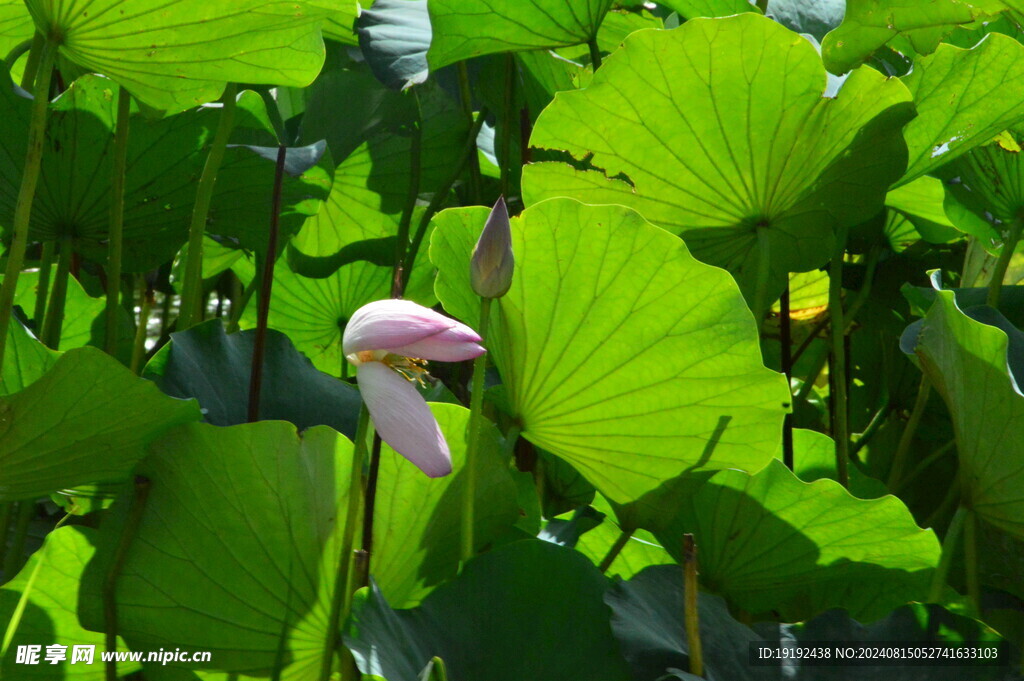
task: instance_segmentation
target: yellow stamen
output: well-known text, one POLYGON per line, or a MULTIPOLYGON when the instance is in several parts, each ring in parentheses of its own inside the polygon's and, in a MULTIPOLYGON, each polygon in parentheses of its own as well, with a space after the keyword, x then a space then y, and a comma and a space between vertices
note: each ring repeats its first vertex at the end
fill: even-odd
POLYGON ((388 354, 382 361, 388 366, 395 370, 411 382, 416 382, 422 387, 428 387, 425 379, 431 379, 430 375, 427 370, 427 361, 420 358, 411 358, 392 354, 388 354))

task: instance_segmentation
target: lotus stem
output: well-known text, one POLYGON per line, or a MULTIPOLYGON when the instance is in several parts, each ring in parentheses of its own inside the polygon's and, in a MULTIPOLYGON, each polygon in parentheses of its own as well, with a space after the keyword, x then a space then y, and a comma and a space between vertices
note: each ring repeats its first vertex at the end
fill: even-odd
MULTIPOLYGON (((134 495, 131 500, 126 521, 123 527, 108 570, 103 581, 102 592, 104 619, 105 647, 108 652, 117 651, 117 617, 116 584, 122 570, 129 549, 137 533, 146 504, 150 488, 150 479, 136 475, 134 485, 134 495)), ((117 681, 118 676, 117 671, 116 660, 112 659, 105 663, 105 673, 107 681, 117 681)))
POLYGON ((34 311, 32 317, 33 324, 37 333, 39 332, 45 315, 46 306, 53 263, 56 256, 56 242, 51 240, 43 243, 41 251, 40 264, 37 281, 34 311))
POLYGON ((510 52, 505 54, 505 82, 503 108, 504 118, 504 123, 501 127, 500 144, 500 155, 498 159, 500 166, 500 194, 504 197, 509 197, 511 162, 510 158, 512 131, 516 117, 514 112, 516 63, 514 54, 510 52))
POLYGON ((117 342, 118 312, 122 265, 123 241, 124 204, 131 95, 124 87, 119 87, 114 142, 113 171, 110 192, 110 218, 108 234, 108 252, 107 267, 105 345, 106 352, 111 355, 116 354, 117 342))
MULTIPOLYGON (((370 421, 369 413, 364 403, 358 418, 356 435, 353 448, 353 455, 348 496, 348 503, 338 560, 338 564, 326 631, 319 681, 330 681, 334 656, 341 643, 338 634, 339 628, 347 618, 351 609, 354 582, 353 559, 355 551, 355 533, 361 511, 364 491, 363 482, 363 473, 367 451, 366 443, 370 421)), ((343 654, 341 660, 344 669, 346 661, 343 654)))
POLYGON ((1012 221, 988 285, 986 303, 992 307, 998 309, 1001 290, 1004 278, 1020 237, 1024 223, 1024 217, 1018 217, 1012 221))
POLYGON ((941 603, 943 591, 945 587, 948 574, 952 561, 953 554, 962 532, 968 509, 961 505, 956 511, 943 539, 941 559, 934 575, 928 601, 932 603, 941 603))
POLYGON ((201 317, 203 242, 207 220, 213 196, 217 174, 223 161, 228 140, 233 129, 236 106, 237 85, 229 83, 224 92, 222 99, 223 104, 217 129, 199 181, 190 224, 187 257, 183 282, 177 331, 184 331, 194 325, 201 317))
POLYGON ((697 548, 692 533, 685 533, 683 544, 684 592, 684 619, 689 651, 689 672, 697 676, 703 676, 703 661, 699 622, 698 603, 699 588, 698 581, 697 548))
POLYGON ((406 267, 406 260, 409 249, 409 234, 412 217, 419 192, 421 180, 422 132, 422 110, 418 93, 415 87, 410 90, 416 116, 413 123, 410 156, 409 187, 397 234, 391 298, 403 297, 408 278, 411 273, 406 267))
POLYGON ((829 371, 833 378, 830 399, 833 408, 832 433, 834 438, 838 480, 844 488, 848 488, 849 431, 848 424, 845 333, 846 329, 842 304, 842 283, 843 263, 848 230, 844 225, 836 233, 836 245, 830 268, 829 293, 829 308, 831 323, 832 361, 829 371))
MULTIPOLYGON (((467 154, 467 158, 469 165, 469 180, 468 184, 469 202, 473 204, 481 204, 481 174, 476 143, 476 139, 479 132, 478 126, 475 133, 471 134, 467 142, 471 149, 471 153, 467 154)), ((460 96, 460 101, 467 124, 472 130, 474 123, 474 111, 467 66, 465 61, 460 61, 456 66, 460 96)), ((483 119, 485 115, 483 109, 477 118, 483 119)))
MULTIPOLYGON (((260 275, 260 290, 257 302, 257 322, 251 363, 247 415, 247 422, 259 421, 259 416, 265 345, 277 250, 283 179, 287 149, 282 143, 278 148, 276 160, 267 248, 263 258, 263 266, 260 275)), ((258 278, 254 272, 254 281, 258 278)))
MULTIPOLYGON (((790 291, 787 274, 787 284, 780 297, 780 355, 781 369, 786 379, 787 386, 792 397, 792 350, 790 304, 790 291)), ((790 411, 784 416, 783 429, 783 462, 791 471, 794 467, 793 428, 792 423, 792 408, 793 400, 790 398, 790 411)))
POLYGON ((143 275, 137 275, 140 295, 140 312, 134 340, 130 365, 130 370, 139 376, 142 366, 142 360, 145 354, 145 343, 147 336, 149 319, 154 301, 153 291, 148 285, 143 275))
POLYGON ((978 570, 977 525, 977 514, 971 509, 967 509, 964 522, 964 553, 965 573, 969 604, 971 608, 971 616, 977 618, 981 617, 981 594, 978 570))
MULTIPOLYGON (((461 553, 463 565, 475 555, 474 537, 475 519, 475 505, 477 474, 483 416, 482 412, 483 408, 484 381, 487 363, 487 354, 482 354, 474 359, 470 402, 469 433, 466 451, 464 507, 462 517, 461 553)), ((477 331, 481 338, 481 343, 486 347, 490 313, 492 298, 481 298, 479 327, 477 331)))
POLYGON ((931 385, 927 375, 922 374, 916 399, 909 419, 903 431, 893 458, 893 462, 887 482, 888 489, 893 490, 898 488, 909 451, 921 419, 926 408, 930 394, 931 385))
POLYGON ((0 291, 0 368, 4 365, 3 361, 14 299, 27 248, 32 207, 41 167, 46 126, 51 77, 58 48, 56 44, 49 41, 40 41, 33 46, 40 45, 39 71, 33 90, 33 99, 25 161, 11 229, 13 237, 7 253, 8 262, 0 291))
POLYGON ((21 87, 28 91, 34 91, 34 87, 46 41, 43 35, 37 31, 31 40, 30 50, 21 79, 21 87))
POLYGON ((593 71, 598 70, 602 64, 602 59, 596 36, 592 36, 587 43, 589 50, 593 71))
POLYGON ((608 552, 602 560, 599 566, 599 570, 603 573, 607 572, 610 568, 612 564, 627 544, 633 533, 633 530, 622 529, 619 536, 611 547, 608 552))
POLYGON ((41 341, 53 350, 59 349, 66 299, 73 249, 71 236, 64 236, 61 240, 57 269, 40 335, 41 341))
POLYGON ((370 580, 370 561, 372 556, 374 536, 373 532, 375 505, 381 454, 382 440, 379 433, 375 432, 370 456, 369 467, 365 485, 362 544, 361 550, 356 554, 357 584, 361 587, 369 586, 370 580))
POLYGON ((487 115, 486 109, 482 109, 476 120, 471 127, 461 157, 444 183, 433 196, 421 218, 405 259, 406 281, 414 269, 414 264, 431 219, 436 214, 447 199, 449 193, 461 175, 471 157, 477 155, 476 139, 487 115))

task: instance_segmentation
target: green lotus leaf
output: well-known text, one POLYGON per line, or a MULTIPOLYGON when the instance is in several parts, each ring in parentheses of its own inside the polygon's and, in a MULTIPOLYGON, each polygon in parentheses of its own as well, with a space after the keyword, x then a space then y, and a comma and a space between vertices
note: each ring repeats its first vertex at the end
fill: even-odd
MULTIPOLYGON (((673 559, 649 531, 641 529, 636 529, 631 532, 629 540, 614 559, 606 572, 610 576, 618 576, 624 579, 629 579, 649 566, 674 563, 673 559)), ((605 520, 599 525, 581 536, 575 548, 593 561, 595 565, 600 565, 621 535, 621 527, 616 523, 613 508, 602 495, 596 495, 592 507, 605 515, 605 520)))
POLYGON ((946 243, 962 238, 963 234, 957 229, 945 212, 946 191, 941 180, 931 176, 921 176, 888 192, 886 199, 887 212, 884 233, 892 249, 898 253, 922 240, 935 244, 946 243))
MULTIPOLYGON (((326 426, 315 426, 299 436, 293 425, 275 420, 228 427, 194 424, 177 429, 155 443, 137 472, 151 482, 132 548, 126 557, 117 584, 118 628, 132 650, 187 649, 211 651, 214 669, 259 674, 274 667, 278 655, 283 655, 282 679, 306 679, 317 675, 328 634, 327 625, 335 585, 352 459, 352 442, 326 426)), ((100 588, 125 518, 127 499, 112 506, 98 542, 101 559, 93 562, 83 579, 82 623, 90 629, 103 630, 100 588)))
MULTIPOLYGON (((758 624, 754 627, 772 640, 812 645, 817 641, 840 641, 855 648, 860 644, 879 645, 888 642, 901 646, 910 645, 948 650, 953 656, 957 648, 982 644, 992 645, 997 650, 997 659, 985 665, 971 664, 971 681, 996 681, 1017 675, 1012 660, 1016 657, 1012 648, 984 623, 934 604, 913 603, 899 607, 881 619, 869 623, 862 618, 855 619, 841 610, 832 610, 809 621, 795 624, 758 624)), ((961 681, 964 677, 964 667, 944 666, 930 666, 925 673, 929 681, 961 681)), ((895 665, 885 668, 884 677, 896 681, 913 681, 921 677, 923 668, 906 665, 895 665)), ((853 681, 864 677, 865 670, 852 665, 830 667, 838 673, 828 675, 837 681, 853 681)), ((798 671, 789 672, 796 681, 813 681, 821 677, 822 667, 811 664, 801 664, 798 671)))
MULTIPOLYGON (((269 326, 287 335, 296 348, 310 359, 316 368, 335 377, 347 375, 348 364, 343 355, 341 343, 344 326, 355 311, 365 303, 390 297, 393 275, 392 266, 380 266, 367 261, 357 261, 340 267, 326 278, 309 278, 296 273, 285 258, 280 258, 275 265, 273 291, 269 314, 269 326)), ((433 304, 432 269, 426 257, 419 257, 410 276, 405 297, 427 305, 433 304)), ((241 259, 232 268, 244 282, 250 281, 256 271, 251 260, 241 259)), ((244 327, 256 327, 256 306, 252 304, 246 308, 241 321, 244 327)))
MULTIPOLYGON (((960 477, 964 502, 986 521, 1018 538, 1024 538, 1024 401, 1019 388, 1020 375, 1014 376, 1008 364, 1008 348, 1012 347, 1005 330, 971 319, 958 308, 952 291, 939 291, 924 320, 914 349, 928 378, 945 400, 953 420, 960 460, 960 477)), ((1019 345, 1022 334, 1003 319, 1004 323, 1019 345)))
MULTIPOLYGON (((245 423, 248 419, 249 388, 255 332, 247 331, 226 335, 220 319, 215 319, 171 335, 171 342, 164 346, 147 365, 143 376, 155 382, 165 394, 180 398, 195 398, 203 409, 204 420, 215 425, 225 426, 245 423)), ((316 425, 327 425, 354 439, 361 401, 357 390, 352 386, 316 370, 308 359, 300 354, 285 335, 269 329, 265 339, 261 396, 259 414, 261 420, 288 420, 301 431, 316 425)))
MULTIPOLYGON (((292 244, 302 254, 320 258, 332 256, 353 242, 396 235, 409 191, 411 138, 406 134, 398 134, 390 126, 373 130, 365 141, 352 139, 346 132, 346 120, 335 116, 338 107, 346 106, 354 91, 374 100, 383 88, 369 88, 357 72, 337 74, 335 86, 323 89, 310 133, 324 135, 334 151, 336 145, 348 154, 337 164, 329 197, 317 214, 307 220, 292 244)), ((424 118, 421 157, 420 186, 421 192, 433 192, 447 179, 462 153, 467 131, 465 119, 445 93, 428 85, 420 86, 424 118)), ((405 118, 406 114, 395 111, 400 104, 385 95, 373 116, 384 115, 405 118)), ((413 228, 418 224, 418 215, 414 215, 413 228)))
MULTIPOLYGON (((828 479, 838 481, 838 474, 836 470, 835 444, 832 438, 816 431, 798 428, 793 428, 794 454, 794 473, 806 483, 821 479, 828 479)), ((855 463, 848 466, 849 483, 848 488, 854 496, 864 499, 871 499, 883 497, 889 493, 884 483, 867 475, 855 463)))
POLYGON ((837 27, 842 22, 846 9, 847 0, 769 0, 767 14, 794 32, 813 35, 819 42, 830 31, 837 27))
POLYGON ((316 77, 325 61, 320 22, 338 7, 314 0, 179 0, 170 4, 157 0, 137 0, 128 6, 119 0, 96 0, 83 5, 71 0, 25 0, 40 32, 59 44, 61 54, 88 71, 106 74, 144 103, 156 109, 177 112, 217 99, 228 82, 255 83, 305 87, 316 77))
MULTIPOLYGON (((619 502, 630 501, 690 467, 760 469, 774 454, 789 396, 783 377, 763 367, 755 326, 732 279, 723 271, 698 263, 680 241, 623 206, 586 206, 570 199, 554 199, 530 207, 511 223, 516 269, 510 292, 493 303, 488 340, 489 353, 502 377, 512 413, 528 440, 569 462, 607 497, 619 502)), ((440 272, 434 289, 448 312, 476 327, 480 304, 469 283, 469 258, 487 217, 487 208, 449 209, 438 216, 429 254, 440 272)))
MULTIPOLYGON (((387 445, 383 444, 378 489, 378 502, 374 518, 374 551, 371 568, 374 578, 389 602, 396 607, 410 608, 416 605, 439 584, 457 577, 461 557, 461 519, 464 511, 466 442, 464 434, 468 432, 469 411, 459 405, 431 403, 431 408, 448 440, 455 474, 433 480, 387 445)), ((519 507, 516 501, 516 488, 501 449, 499 437, 495 428, 489 425, 483 430, 482 447, 478 451, 474 546, 485 547, 519 519, 519 507)))
POLYGON ((428 6, 434 36, 427 55, 430 66, 433 70, 465 59, 488 54, 560 47, 584 43, 595 37, 605 15, 614 0, 431 0, 428 6))
POLYGON ((0 501, 30 499, 56 490, 93 482, 116 481, 124 478, 144 454, 144 446, 174 426, 198 420, 201 412, 195 402, 174 399, 161 394, 155 385, 134 375, 114 359, 95 348, 87 347, 67 351, 37 380, 20 391, 0 398, 0 501))
MULTIPOLYGON (((690 669, 690 647, 684 619, 684 587, 681 567, 673 565, 650 566, 626 581, 619 581, 607 592, 605 599, 613 613, 612 624, 614 633, 636 679, 663 679, 670 669, 690 669)), ((763 642, 758 634, 732 617, 726 604, 720 597, 706 593, 698 593, 697 601, 702 657, 707 678, 734 679, 738 681, 768 681, 779 678, 779 671, 769 666, 750 665, 748 655, 748 645, 763 642)), ((702 554, 698 546, 698 562, 702 554)))
POLYGON ((431 24, 426 0, 375 0, 371 8, 361 10, 356 26, 361 51, 374 74, 387 88, 401 90, 425 82, 429 75, 427 53, 432 41, 431 24))
POLYGON ((572 550, 546 542, 528 539, 500 547, 468 562, 457 580, 436 589, 417 609, 393 611, 377 588, 359 591, 345 635, 346 646, 353 652, 362 673, 397 681, 421 681, 420 672, 433 656, 443 659, 452 679, 488 679, 492 681, 560 681, 571 678, 592 681, 624 681, 631 677, 618 651, 609 624, 609 612, 602 599, 608 582, 583 556, 572 550))
POLYGON ((941 168, 938 173, 945 181, 946 193, 945 210, 958 229, 977 237, 988 249, 1005 239, 1005 232, 1013 221, 1024 219, 1024 175, 1020 172, 1024 165, 1019 150, 1019 141, 1024 139, 1019 131, 1008 131, 999 141, 976 148, 941 168))
MULTIPOLYGON (((52 106, 40 180, 33 205, 31 237, 43 241, 72 236, 77 250, 99 262, 106 262, 109 213, 108 181, 112 173, 113 129, 116 112, 116 85, 108 79, 88 74, 76 81, 52 106)), ((220 114, 212 106, 154 122, 137 113, 131 116, 126 173, 124 271, 147 271, 171 259, 186 241, 194 203, 196 183, 206 161, 208 147, 220 114)), ((229 147, 217 178, 207 229, 252 249, 265 250, 275 164, 244 146, 229 147)), ((20 184, 27 132, 27 113, 30 103, 0 81, 0 116, 11 116, 11 133, 0 141, 7 154, 0 154, 0 225, 9 229, 20 184)), ((317 164, 299 177, 285 176, 282 197, 281 230, 286 236, 297 231, 306 217, 315 214, 330 190, 330 154, 323 153, 317 164)), ((261 97, 247 90, 239 96, 238 122, 232 142, 271 144, 273 135, 261 97)))
MULTIPOLYGON (((797 681, 819 681, 824 678, 840 681, 857 681, 877 672, 837 660, 787 659, 775 664, 750 664, 751 646, 791 646, 794 642, 811 647, 825 643, 856 648, 860 645, 943 647, 953 654, 959 646, 986 643, 998 647, 998 664, 971 665, 971 681, 994 681, 1014 676, 1013 649, 983 623, 934 605, 913 604, 902 606, 878 620, 864 625, 841 610, 832 610, 806 622, 791 624, 760 622, 750 627, 735 621, 721 599, 703 592, 697 596, 705 677, 749 681, 785 678, 797 681)), ((612 587, 605 598, 615 615, 612 622, 616 638, 637 679, 699 678, 664 674, 671 669, 689 669, 689 646, 684 618, 684 587, 678 566, 656 566, 612 587)), ((964 667, 948 666, 919 667, 895 664, 884 668, 884 678, 899 681, 914 681, 925 677, 937 681, 959 681, 964 676, 964 667)))
MULTIPOLYGON (((106 650, 104 634, 86 630, 79 624, 77 609, 81 575, 96 551, 96 530, 88 527, 70 526, 57 529, 47 535, 42 548, 31 556, 18 574, 0 589, 0 622, 12 622, 17 615, 20 622, 10 642, 9 652, 0 661, 0 671, 6 678, 39 681, 104 681, 105 665, 101 662, 99 652, 106 650), (14 652, 19 645, 40 645, 40 665, 17 664, 14 652), (54 665, 45 662, 46 646, 54 644, 66 646, 66 661, 54 665), (72 664, 75 646, 92 646, 94 657, 89 665, 79 659, 72 664), (26 599, 25 609, 20 615, 16 614, 18 602, 24 595, 26 599)), ((138 662, 125 661, 117 665, 118 675, 123 676, 142 668, 138 662)), ((118 637, 118 651, 127 651, 122 639, 118 637)))
MULTIPOLYGON (((90 343, 93 323, 104 311, 104 299, 90 297, 76 278, 69 276, 65 301, 65 309, 59 344, 59 348, 65 350, 84 346, 90 343)), ((26 314, 31 314, 34 310, 37 293, 39 277, 38 271, 27 271, 19 276, 14 304, 21 307, 26 314)), ((37 331, 42 327, 43 319, 32 321, 37 331)), ((51 271, 49 288, 52 289, 56 266, 51 271)))
MULTIPOLYGON (((283 654, 283 681, 315 678, 329 636, 328 618, 335 587, 349 486, 353 444, 328 426, 315 426, 299 435, 293 425, 277 420, 228 427, 194 424, 172 431, 153 445, 137 472, 152 481, 138 530, 117 584, 119 628, 135 651, 178 647, 212 651, 214 669, 264 676, 283 654)), ((415 602, 439 582, 456 574, 460 562, 459 522, 463 501, 460 475, 433 481, 385 445, 381 454, 381 470, 371 570, 401 602, 415 602)), ((485 449, 477 500, 477 536, 488 541, 518 515, 506 465, 485 449)), ((126 507, 122 500, 110 510, 115 515, 103 526, 99 544, 104 556, 84 578, 88 589, 81 616, 87 627, 103 629, 98 587, 107 571, 106 559, 118 539, 126 507)), ((457 471, 464 458, 468 410, 456 405, 431 405, 451 448, 457 471)))
POLYGON ((9 326, 3 366, 0 371, 0 396, 19 392, 43 376, 47 370, 53 366, 60 354, 49 349, 32 335, 18 320, 14 319, 9 326))
POLYGON ((826 35, 822 43, 824 63, 832 73, 843 73, 861 64, 876 50, 898 36, 902 36, 918 54, 928 54, 934 51, 942 38, 958 26, 971 23, 983 16, 1001 11, 1004 7, 1002 0, 934 0, 928 3, 915 0, 847 0, 845 15, 841 24, 826 35))
POLYGON ((25 41, 31 39, 35 31, 34 23, 22 0, 0 0, 0 55, 6 57, 11 50, 25 41))
POLYGON ((685 19, 722 17, 747 12, 759 12, 758 8, 748 0, 664 0, 661 4, 677 13, 685 19))
POLYGON ((699 552, 702 585, 723 596, 737 606, 754 614, 774 612, 785 621, 798 621, 831 608, 846 608, 854 618, 876 619, 900 604, 925 598, 942 551, 933 531, 919 529, 908 509, 894 496, 868 500, 857 499, 833 480, 801 481, 777 459, 755 476, 733 470, 683 475, 625 510, 640 526, 651 530, 668 552, 680 561, 684 533, 693 533, 699 552))
POLYGON ((852 73, 835 99, 822 97, 827 77, 813 46, 773 21, 750 13, 722 19, 695 19, 672 31, 641 31, 630 36, 584 90, 562 93, 540 116, 531 139, 533 146, 562 150, 596 169, 579 170, 562 163, 536 163, 524 168, 523 189, 527 206, 552 196, 569 196, 590 203, 617 203, 633 207, 652 222, 683 237, 696 258, 732 272, 751 303, 761 288, 765 305, 784 288, 786 272, 814 270, 830 258, 834 228, 858 224, 880 212, 887 187, 904 171, 906 155, 900 129, 912 115, 909 93, 902 84, 867 68, 852 73))
POLYGON ((358 44, 358 39, 354 30, 354 25, 359 13, 359 3, 352 0, 344 0, 340 7, 325 20, 323 26, 323 33, 324 37, 343 44, 352 45, 358 44))
POLYGON ((898 183, 904 184, 929 172, 980 145, 987 144, 1001 132, 1024 119, 1024 101, 1015 95, 1016 86, 1024 77, 1024 46, 1012 38, 994 32, 971 50, 941 44, 934 54, 916 60, 912 72, 901 79, 913 95, 918 116, 906 125, 904 132, 909 151, 908 168, 898 183))

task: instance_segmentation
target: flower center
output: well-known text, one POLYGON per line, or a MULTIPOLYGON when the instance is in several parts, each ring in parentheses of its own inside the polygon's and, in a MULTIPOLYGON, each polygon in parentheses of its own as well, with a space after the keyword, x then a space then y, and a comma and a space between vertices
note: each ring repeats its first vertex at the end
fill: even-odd
POLYGON ((429 379, 430 375, 427 370, 427 361, 420 358, 412 358, 389 354, 382 360, 384 364, 390 367, 399 373, 411 382, 415 382, 424 388, 428 387, 425 379, 429 379))
POLYGON ((420 358, 412 358, 390 353, 385 350, 367 350, 345 356, 347 360, 357 367, 364 363, 374 361, 380 362, 394 370, 411 382, 419 383, 421 387, 427 388, 426 380, 431 378, 427 370, 427 361, 420 358))

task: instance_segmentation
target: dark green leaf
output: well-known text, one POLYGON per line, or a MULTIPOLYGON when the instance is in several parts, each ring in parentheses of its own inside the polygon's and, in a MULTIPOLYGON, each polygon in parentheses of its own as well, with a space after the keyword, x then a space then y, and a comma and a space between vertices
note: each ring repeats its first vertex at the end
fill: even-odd
POLYGON ((612 638, 608 610, 602 599, 608 583, 586 558, 571 550, 542 541, 528 540, 502 546, 469 562, 457 580, 435 590, 417 609, 392 611, 376 587, 359 592, 345 636, 346 645, 352 650, 363 673, 384 677, 391 681, 418 681, 420 671, 434 655, 444 659, 451 679, 485 679, 492 681, 562 681, 569 678, 593 681, 625 681, 630 676, 612 638))
MULTIPOLYGON (((247 422, 248 393, 255 331, 244 331, 229 335, 225 334, 221 320, 215 319, 171 336, 171 340, 146 367, 144 377, 154 380, 163 392, 174 397, 196 399, 202 408, 206 422, 223 427, 247 422)), ((354 439, 361 402, 357 390, 350 385, 316 370, 309 360, 296 351, 287 336, 269 329, 266 340, 260 407, 260 420, 286 420, 294 424, 300 431, 316 425, 328 425, 354 439)))

